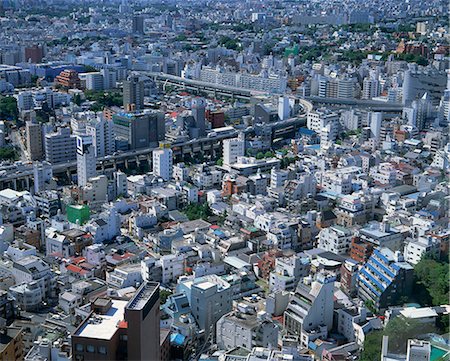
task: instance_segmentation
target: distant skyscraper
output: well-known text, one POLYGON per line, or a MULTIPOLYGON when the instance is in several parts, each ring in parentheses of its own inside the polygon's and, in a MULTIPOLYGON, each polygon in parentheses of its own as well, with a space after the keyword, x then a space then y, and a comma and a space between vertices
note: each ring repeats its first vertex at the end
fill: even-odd
POLYGON ((87 135, 77 136, 77 166, 78 186, 84 186, 88 183, 89 179, 96 175, 96 165, 95 148, 93 144, 92 136, 87 135))
POLYGON ((132 32, 135 34, 144 34, 144 17, 141 15, 134 15, 132 19, 132 32))
POLYGON ((123 82, 123 104, 124 108, 128 111, 137 110, 143 109, 144 105, 144 82, 139 80, 139 76, 130 76, 127 80, 123 82))
POLYGON ((202 98, 194 98, 192 101, 191 110, 192 108, 192 114, 194 119, 195 127, 197 130, 198 134, 193 134, 197 137, 201 137, 205 136, 205 118, 206 104, 204 99, 202 98))

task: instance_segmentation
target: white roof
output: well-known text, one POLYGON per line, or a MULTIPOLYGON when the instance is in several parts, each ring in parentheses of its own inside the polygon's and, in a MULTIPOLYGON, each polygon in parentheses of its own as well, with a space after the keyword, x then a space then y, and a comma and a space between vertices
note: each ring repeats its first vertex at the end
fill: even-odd
POLYGON ((417 308, 413 307, 410 307, 406 308, 399 312, 404 316, 404 317, 416 319, 433 317, 437 317, 438 316, 437 312, 433 309, 429 307, 417 308))
POLYGON ((81 337, 99 339, 108 340, 112 338, 115 333, 117 329, 118 323, 124 319, 124 311, 128 301, 118 300, 112 300, 112 306, 105 315, 98 315, 92 316, 81 326, 76 335, 81 337))

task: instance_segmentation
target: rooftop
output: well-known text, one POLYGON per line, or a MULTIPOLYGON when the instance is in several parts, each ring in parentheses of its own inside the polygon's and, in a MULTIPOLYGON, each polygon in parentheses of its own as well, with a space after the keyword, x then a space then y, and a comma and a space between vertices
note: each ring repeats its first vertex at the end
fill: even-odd
POLYGON ((117 329, 119 322, 123 320, 125 308, 128 302, 121 300, 112 300, 112 307, 103 315, 92 314, 83 322, 75 333, 74 336, 86 338, 91 338, 107 340, 111 339, 114 335, 117 329))

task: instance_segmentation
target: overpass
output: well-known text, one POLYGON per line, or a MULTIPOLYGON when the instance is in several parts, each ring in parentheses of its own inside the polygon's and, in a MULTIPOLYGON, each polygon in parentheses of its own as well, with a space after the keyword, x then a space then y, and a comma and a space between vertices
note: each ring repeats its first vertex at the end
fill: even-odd
POLYGON ((314 96, 310 96, 305 98, 314 104, 333 105, 345 106, 359 108, 367 108, 372 111, 397 112, 402 112, 403 108, 403 105, 398 103, 386 102, 377 100, 361 99, 347 99, 324 97, 314 96))
POLYGON ((230 86, 200 81, 198 80, 184 78, 177 76, 163 73, 153 72, 147 72, 139 71, 138 73, 152 78, 156 83, 160 83, 164 86, 171 85, 187 90, 197 92, 205 92, 215 96, 219 95, 223 95, 238 99, 249 100, 252 96, 265 95, 265 92, 258 91, 230 86))
MULTIPOLYGON (((170 145, 173 151, 174 160, 183 161, 187 155, 193 156, 201 154, 209 156, 212 159, 217 159, 222 152, 222 143, 224 139, 235 138, 240 130, 234 129, 231 131, 182 142, 175 142, 170 145)), ((143 149, 133 150, 125 152, 119 152, 115 154, 97 158, 97 168, 98 174, 107 174, 120 169, 126 169, 132 164, 138 166, 142 163, 147 163, 150 167, 152 160, 152 151, 157 147, 149 147, 143 149)), ((26 164, 19 164, 0 167, 0 189, 11 188, 16 190, 29 189, 33 183, 33 166, 30 162, 26 164)), ((272 138, 292 136, 298 128, 306 124, 306 114, 301 114, 300 116, 267 124, 272 130, 272 138)), ((53 174, 62 176, 66 175, 69 180, 76 171, 76 161, 73 161, 64 163, 52 165, 53 174)), ((253 126, 242 130, 245 134, 250 134, 254 131, 253 126)))

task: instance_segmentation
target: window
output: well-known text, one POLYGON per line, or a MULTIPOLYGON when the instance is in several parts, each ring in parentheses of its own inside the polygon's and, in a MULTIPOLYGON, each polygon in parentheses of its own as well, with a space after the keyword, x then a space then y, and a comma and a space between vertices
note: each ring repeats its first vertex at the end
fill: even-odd
POLYGON ((86 350, 88 353, 95 353, 95 347, 92 345, 87 345, 86 350))
POLYGON ((98 353, 101 354, 106 355, 107 353, 107 348, 104 346, 99 346, 98 349, 98 353))
POLYGON ((76 344, 76 351, 79 352, 83 352, 84 350, 84 346, 81 344, 76 344))

